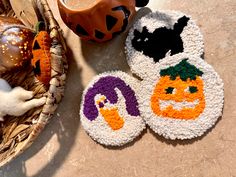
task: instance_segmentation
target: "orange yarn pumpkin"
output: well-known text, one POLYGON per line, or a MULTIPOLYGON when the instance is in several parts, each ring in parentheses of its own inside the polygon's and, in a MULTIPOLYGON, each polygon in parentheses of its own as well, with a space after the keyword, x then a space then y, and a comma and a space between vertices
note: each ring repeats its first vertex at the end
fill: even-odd
POLYGON ((151 98, 151 105, 153 112, 157 115, 165 117, 169 117, 177 119, 187 119, 185 120, 195 119, 204 111, 205 107, 204 85, 202 80, 201 77, 197 76, 195 80, 191 80, 189 79, 185 81, 181 80, 181 78, 177 76, 175 80, 171 80, 169 76, 164 76, 162 77, 161 77, 155 88, 154 92, 151 98), (192 107, 185 107, 177 109, 171 104, 175 104, 186 103, 191 103, 192 107), (165 108, 161 108, 161 102, 169 102, 169 106, 165 108), (191 88, 191 87, 195 89, 192 92, 187 88, 191 88))
POLYGON ((40 31, 36 36, 34 39, 32 46, 32 50, 33 58, 31 62, 31 63, 34 68, 34 72, 37 79, 41 82, 46 85, 48 85, 51 78, 51 57, 50 53, 51 39, 49 35, 46 31, 40 31))

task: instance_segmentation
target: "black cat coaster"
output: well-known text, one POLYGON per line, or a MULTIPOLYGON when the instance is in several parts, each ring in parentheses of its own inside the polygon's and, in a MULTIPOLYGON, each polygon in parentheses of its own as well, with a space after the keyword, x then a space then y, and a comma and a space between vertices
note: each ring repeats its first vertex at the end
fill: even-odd
POLYGON ((140 114, 138 98, 136 94, 137 90, 140 86, 140 81, 120 71, 115 71, 117 72, 104 73, 97 76, 93 79, 85 90, 83 94, 80 113, 81 117, 81 122, 83 126, 86 131, 93 139, 101 144, 111 146, 120 146, 127 143, 131 141, 140 134, 145 127, 145 123, 140 114))
POLYGON ((161 60, 157 64, 155 69, 156 73, 154 73, 142 81, 139 93, 141 115, 149 126, 158 134, 163 136, 168 139, 189 139, 200 136, 208 129, 212 127, 216 122, 218 118, 222 115, 222 111, 224 99, 223 83, 220 77, 212 67, 199 57, 182 53, 171 56, 169 56, 161 60))
POLYGON ((151 70, 155 69, 155 63, 167 56, 171 56, 182 52, 193 55, 197 56, 201 56, 203 53, 203 37, 201 33, 199 28, 191 18, 191 17, 180 12, 172 11, 158 11, 156 12, 150 13, 137 21, 130 30, 128 36, 126 40, 126 51, 128 63, 131 67, 131 71, 136 74, 142 78, 145 78, 146 74, 151 70))

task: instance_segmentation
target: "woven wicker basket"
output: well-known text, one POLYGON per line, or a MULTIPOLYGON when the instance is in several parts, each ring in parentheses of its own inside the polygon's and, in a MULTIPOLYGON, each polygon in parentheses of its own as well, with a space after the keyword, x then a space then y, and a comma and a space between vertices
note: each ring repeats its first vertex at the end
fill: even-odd
MULTIPOLYGON (((4 123, 0 123, 1 127, 0 132, 0 166, 2 166, 9 162, 24 151, 24 150, 30 146, 39 134, 43 129, 55 111, 63 95, 66 76, 65 74, 68 67, 65 54, 66 49, 65 44, 60 28, 57 23, 50 9, 46 0, 33 0, 32 3, 37 15, 43 19, 48 26, 48 31, 53 42, 50 49, 51 57, 51 72, 52 78, 49 87, 45 88, 44 85, 39 82, 35 79, 34 74, 32 69, 29 65, 20 71, 13 72, 9 73, 0 74, 0 77, 5 79, 13 86, 20 86, 28 90, 34 91, 35 95, 35 98, 39 98, 46 95, 47 99, 46 104, 42 106, 29 111, 25 114, 23 116, 17 117, 10 116, 6 117, 4 123)), ((11 16, 15 16, 12 8, 8 0, 2 0, 0 3, 0 11, 1 15, 11 16)))

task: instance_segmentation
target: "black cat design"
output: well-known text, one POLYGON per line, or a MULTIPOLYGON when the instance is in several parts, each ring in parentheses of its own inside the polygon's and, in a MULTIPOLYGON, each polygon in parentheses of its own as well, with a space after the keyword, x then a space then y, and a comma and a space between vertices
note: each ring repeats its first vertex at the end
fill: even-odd
POLYGON ((137 31, 135 28, 134 33, 134 37, 132 40, 132 46, 138 51, 143 52, 143 54, 150 57, 154 59, 155 62, 157 62, 161 59, 165 57, 169 51, 171 56, 172 55, 183 52, 183 42, 180 35, 187 24, 189 20, 189 18, 185 16, 182 17, 177 20, 177 23, 175 23, 173 29, 167 29, 166 27, 162 27, 157 29, 152 33, 149 33, 149 32, 146 26, 144 26, 142 32, 137 31))

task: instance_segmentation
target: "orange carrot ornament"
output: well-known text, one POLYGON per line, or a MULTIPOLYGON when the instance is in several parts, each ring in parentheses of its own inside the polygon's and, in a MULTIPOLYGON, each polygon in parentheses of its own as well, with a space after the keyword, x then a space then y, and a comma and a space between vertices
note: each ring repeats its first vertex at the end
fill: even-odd
POLYGON ((47 31, 40 31, 35 37, 32 46, 32 50, 33 58, 31 62, 31 63, 34 68, 34 72, 37 79, 45 85, 48 85, 51 78, 51 57, 50 53, 51 39, 47 31))

